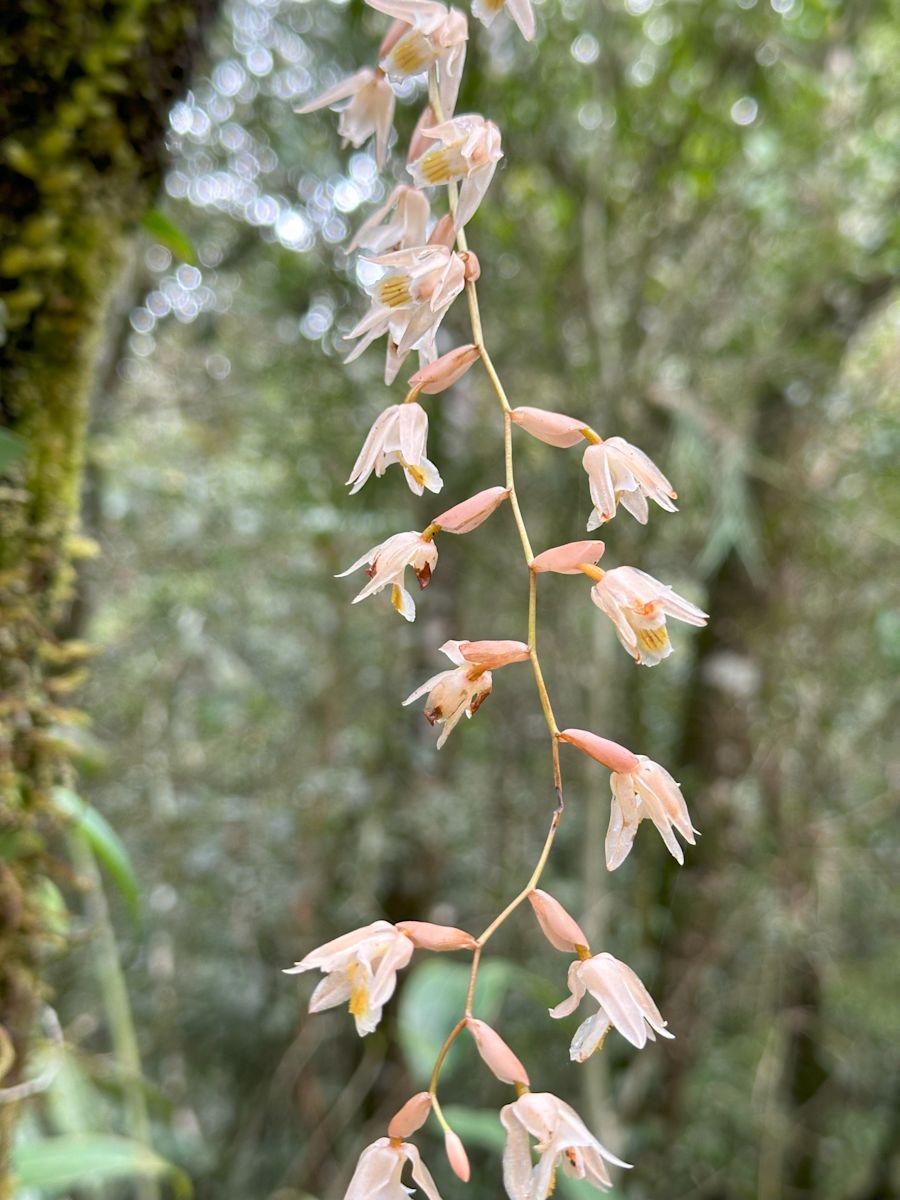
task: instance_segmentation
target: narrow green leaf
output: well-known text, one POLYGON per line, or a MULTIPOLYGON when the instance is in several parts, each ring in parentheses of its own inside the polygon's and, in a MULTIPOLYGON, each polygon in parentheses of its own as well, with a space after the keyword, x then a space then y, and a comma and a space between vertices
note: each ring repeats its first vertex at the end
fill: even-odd
POLYGON ((138 1177, 168 1176, 177 1195, 186 1197, 191 1195, 191 1185, 186 1175, 141 1142, 109 1135, 87 1134, 71 1134, 26 1142, 17 1146, 13 1153, 13 1170, 18 1186, 40 1188, 49 1196, 59 1195, 69 1188, 93 1183, 138 1177))
POLYGON ((148 209, 141 219, 142 226, 152 237, 170 250, 176 257, 189 264, 196 265, 197 257, 194 245, 184 232, 169 218, 157 209, 148 209))
POLYGON ((57 807, 61 812, 72 819, 74 831, 84 837, 96 857, 106 869, 125 902, 129 913, 135 924, 140 924, 140 905, 139 884, 127 850, 120 837, 102 814, 71 790, 59 787, 53 791, 57 807))
POLYGON ((10 466, 24 456, 27 450, 27 443, 25 439, 8 429, 0 429, 0 472, 4 471, 10 466))

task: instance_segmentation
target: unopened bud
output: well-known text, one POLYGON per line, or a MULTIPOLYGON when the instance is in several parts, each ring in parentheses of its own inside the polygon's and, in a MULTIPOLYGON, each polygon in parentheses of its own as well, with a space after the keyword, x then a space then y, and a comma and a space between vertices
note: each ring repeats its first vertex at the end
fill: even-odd
POLYGON ((408 937, 417 948, 435 951, 451 951, 461 949, 475 949, 476 941, 472 935, 460 929, 421 921, 400 921, 396 927, 408 937))
POLYGON ((484 490, 446 511, 431 522, 443 532, 461 534, 474 530, 509 496, 508 488, 498 486, 484 490))
POLYGON ((496 1078, 505 1083, 529 1085, 530 1081, 525 1067, 499 1034, 490 1026, 483 1021, 471 1017, 466 1020, 467 1026, 474 1039, 480 1056, 496 1078))
POLYGON ((459 652, 464 661, 485 669, 493 669, 516 662, 528 660, 530 654, 528 644, 519 641, 509 640, 485 640, 476 642, 466 641, 457 643, 459 652))
POLYGON ((388 1137, 393 1138, 406 1139, 422 1127, 427 1119, 432 1107, 432 1099, 429 1092, 423 1091, 410 1098, 393 1117, 388 1126, 388 1137))
POLYGON ((581 563, 593 564, 603 556, 605 548, 604 542, 599 540, 584 540, 564 544, 547 550, 536 556, 530 563, 531 570, 537 572, 551 572, 565 574, 579 574, 581 563))
POLYGON ((445 1134, 445 1150, 451 1167, 455 1174, 464 1182, 468 1182, 471 1174, 468 1158, 462 1142, 458 1135, 451 1130, 447 1130, 445 1134))
POLYGON ((564 414, 527 406, 514 408, 509 414, 511 419, 533 436, 546 443, 561 448, 566 448, 574 445, 584 437, 583 431, 586 427, 584 422, 564 414))
POLYGON ((480 350, 473 344, 466 344, 448 352, 433 362, 417 371, 409 380, 410 387, 417 393, 432 395, 438 394, 457 382, 469 369, 479 356, 480 350))
POLYGON ((481 273, 480 263, 476 254, 472 251, 464 251, 459 255, 464 264, 464 275, 466 282, 473 282, 477 281, 481 273))
POLYGON ((570 743, 614 772, 625 774, 633 772, 639 768, 639 760, 631 751, 615 742, 601 737, 589 731, 577 729, 566 729, 559 734, 560 740, 570 743))
POLYGON ((535 889, 528 897, 541 928, 548 940, 556 949, 570 953, 578 953, 578 946, 587 947, 590 943, 580 926, 566 910, 560 902, 543 890, 535 889))

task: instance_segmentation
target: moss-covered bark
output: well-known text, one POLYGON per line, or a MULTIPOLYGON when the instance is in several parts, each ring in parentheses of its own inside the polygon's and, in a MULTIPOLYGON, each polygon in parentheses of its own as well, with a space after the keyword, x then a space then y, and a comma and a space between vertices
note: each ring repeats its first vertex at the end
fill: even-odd
MULTIPOLYGON (((47 843, 54 826, 49 790, 70 773, 65 728, 80 720, 68 701, 83 672, 84 646, 57 636, 73 591, 73 560, 86 549, 77 532, 88 397, 108 301, 117 278, 125 241, 158 184, 167 108, 187 78, 215 0, 118 0, 26 0, 3 18, 4 34, 0 42, 0 303, 4 340, 0 352, 0 424, 23 441, 24 454, 6 468, 0 487, 0 1033, 11 1064, 0 1082, 5 1088, 22 1078, 28 1040, 40 998, 41 913, 35 898, 37 880, 55 870, 47 843)), ((0 1106, 0 1199, 9 1195, 8 1155, 15 1104, 0 1106)))

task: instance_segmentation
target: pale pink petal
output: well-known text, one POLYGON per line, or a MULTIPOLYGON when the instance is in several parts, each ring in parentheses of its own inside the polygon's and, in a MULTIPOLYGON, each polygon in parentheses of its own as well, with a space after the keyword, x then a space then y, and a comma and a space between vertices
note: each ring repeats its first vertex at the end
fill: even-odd
POLYGON ((396 1148, 392 1147, 388 1138, 381 1138, 363 1151, 343 1200, 373 1200, 373 1197, 384 1197, 386 1188, 394 1181, 398 1184, 402 1159, 396 1148))
POLYGON ((586 986, 581 974, 582 963, 579 959, 570 964, 567 976, 567 984, 570 990, 570 996, 548 1011, 550 1016, 556 1019, 560 1019, 571 1015, 578 1007, 586 991, 586 986))
POLYGON ((506 0, 506 8, 526 41, 533 40, 535 32, 535 19, 530 0, 506 0))
POLYGON ((502 1162, 504 1187, 510 1200, 536 1200, 531 1187, 532 1179, 532 1162, 528 1132, 519 1117, 514 1104, 503 1107, 500 1111, 500 1119, 507 1132, 502 1162))
POLYGON ((588 1018, 580 1025, 572 1039, 570 1046, 570 1060, 576 1062, 583 1063, 594 1053, 611 1027, 612 1026, 602 1009, 599 1012, 588 1018))
POLYGON ((483 490, 470 498, 447 510, 431 522, 443 532, 461 534, 472 531, 491 515, 502 502, 507 499, 509 492, 507 488, 498 486, 483 490))
POLYGON ((403 1142, 401 1149, 411 1164, 413 1181, 420 1187, 429 1200, 442 1200, 430 1173, 421 1159, 419 1152, 416 1147, 409 1143, 403 1142))
POLYGON ((462 949, 475 949, 476 942, 472 935, 458 928, 419 921, 401 921, 396 927, 408 936, 416 948, 434 951, 452 951, 462 949))
POLYGON ((433 22, 446 16, 446 7, 437 0, 366 0, 368 6, 384 14, 409 24, 413 24, 419 21, 433 22))
POLYGON ((563 414, 538 408, 524 406, 513 409, 509 415, 512 420, 531 435, 551 445, 561 448, 566 448, 574 445, 584 437, 585 422, 563 414))
POLYGON ((579 563, 595 564, 603 555, 605 548, 604 542, 597 540, 584 540, 564 544, 547 550, 536 556, 529 565, 534 572, 553 572, 563 574, 580 574, 579 563))
POLYGON ((540 926, 548 940, 556 949, 569 953, 576 953, 579 946, 585 948, 589 945, 588 940, 580 926, 559 901, 542 889, 534 889, 528 897, 540 926))
POLYGON ((510 1084, 523 1084, 527 1087, 530 1082, 528 1074, 520 1060, 497 1032, 490 1026, 479 1019, 468 1017, 465 1022, 475 1041, 479 1054, 492 1073, 502 1082, 510 1084))
POLYGON ((625 773, 636 770, 640 764, 638 757, 621 745, 585 730, 575 729, 566 729, 559 734, 560 739, 574 745, 585 753, 615 772, 625 773))
POLYGON ((351 994, 351 983, 346 973, 336 971, 325 976, 315 987, 308 1003, 308 1011, 313 1014, 323 1011, 344 1003, 348 1000, 351 994))
POLYGON ((402 703, 402 706, 407 706, 434 688, 441 681, 451 676, 455 673, 449 669, 438 673, 431 677, 406 698, 402 703))
POLYGON ((410 1136, 423 1126, 429 1116, 432 1105, 431 1095, 427 1091, 423 1091, 410 1098, 393 1117, 389 1123, 387 1132, 389 1137, 404 1139, 410 1136))
POLYGON ((429 145, 429 135, 428 131, 435 123, 434 111, 429 104, 423 110, 418 119, 409 143, 407 159, 408 164, 417 159, 426 151, 429 145))
POLYGON ((317 110, 353 96, 374 79, 374 71, 370 68, 364 68, 323 92, 313 100, 302 106, 293 110, 299 115, 306 115, 317 110))
POLYGON ((437 223, 429 236, 428 245, 443 245, 451 249, 456 239, 456 232, 452 216, 446 213, 437 223))

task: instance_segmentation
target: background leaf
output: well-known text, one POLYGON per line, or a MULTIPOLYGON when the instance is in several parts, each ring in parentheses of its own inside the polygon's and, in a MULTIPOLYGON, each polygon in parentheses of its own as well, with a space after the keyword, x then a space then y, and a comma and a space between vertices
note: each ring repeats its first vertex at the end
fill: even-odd
POLYGON ((86 1134, 75 1134, 36 1140, 17 1146, 13 1154, 13 1167, 19 1187, 38 1187, 49 1196, 61 1195, 66 1189, 83 1184, 139 1177, 169 1176, 176 1195, 180 1197, 191 1196, 192 1188, 185 1174, 140 1142, 114 1136, 86 1134))
POLYGON ((123 898, 129 913, 135 924, 140 925, 140 893, 138 881, 128 852, 120 837, 102 814, 71 790, 59 787, 55 789, 54 794, 58 809, 73 820, 73 829, 86 839, 93 853, 106 869, 123 898))

